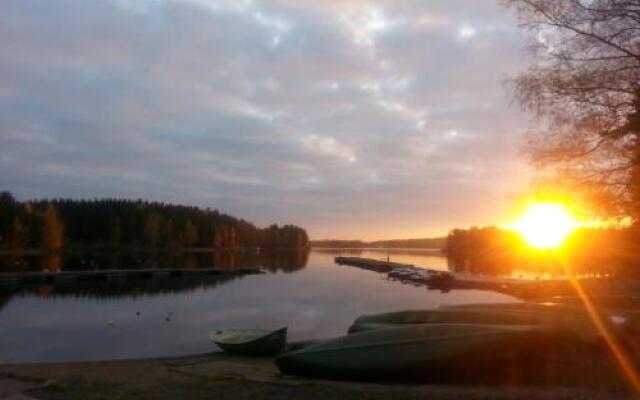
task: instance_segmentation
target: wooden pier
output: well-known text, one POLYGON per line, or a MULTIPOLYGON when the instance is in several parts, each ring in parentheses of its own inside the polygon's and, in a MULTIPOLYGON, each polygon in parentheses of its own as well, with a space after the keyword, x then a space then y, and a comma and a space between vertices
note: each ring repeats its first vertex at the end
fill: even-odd
POLYGON ((336 257, 335 262, 340 265, 348 265, 387 274, 388 278, 411 284, 415 286, 423 286, 431 290, 439 290, 445 292, 452 290, 461 290, 465 289, 494 291, 527 300, 562 295, 575 294, 575 287, 576 281, 584 289, 590 292, 604 292, 619 293, 623 292, 624 282, 614 277, 582 278, 573 280, 567 279, 531 280, 452 273, 446 271, 438 271, 426 268, 417 267, 412 265, 357 257, 336 257), (400 269, 411 269, 416 271, 416 275, 406 274, 395 274, 400 269))
POLYGON ((56 284, 81 283, 84 282, 106 282, 130 280, 164 279, 186 277, 215 276, 236 276, 262 274, 264 271, 258 268, 207 268, 193 269, 174 268, 170 269, 132 269, 110 270, 75 271, 59 271, 57 272, 47 271, 12 273, 0 273, 0 288, 14 287, 25 285, 56 284))
POLYGON ((371 259, 356 257, 347 257, 339 256, 334 259, 337 264, 342 265, 356 266, 361 268, 383 273, 387 273, 396 268, 404 268, 413 267, 413 264, 405 264, 388 261, 371 259))

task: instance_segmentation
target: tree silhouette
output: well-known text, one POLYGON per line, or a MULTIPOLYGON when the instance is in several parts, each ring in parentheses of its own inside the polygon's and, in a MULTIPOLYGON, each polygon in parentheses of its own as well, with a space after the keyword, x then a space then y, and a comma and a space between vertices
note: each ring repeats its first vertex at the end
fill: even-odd
POLYGON ((529 150, 534 161, 542 166, 550 166, 556 176, 569 182, 607 207, 602 210, 617 215, 640 216, 640 92, 640 6, 637 1, 603 0, 505 0, 506 4, 515 10, 524 29, 530 33, 530 49, 534 57, 532 65, 512 82, 518 99, 525 108, 534 112, 543 128, 530 138, 529 150))
POLYGON ((55 250, 63 247, 189 248, 193 247, 208 248, 262 247, 283 248, 303 248, 308 246, 308 237, 304 229, 293 225, 278 226, 273 225, 266 229, 262 229, 249 222, 212 210, 186 206, 151 202, 113 199, 79 200, 60 199, 17 202, 9 192, 2 192, 0 196, 0 248, 13 249, 25 247, 55 250))

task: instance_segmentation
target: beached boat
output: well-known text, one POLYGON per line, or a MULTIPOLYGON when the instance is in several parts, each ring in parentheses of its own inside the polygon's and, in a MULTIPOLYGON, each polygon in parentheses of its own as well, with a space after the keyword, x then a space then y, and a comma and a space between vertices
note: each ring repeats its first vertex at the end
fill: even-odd
MULTIPOLYGON (((572 314, 582 316, 589 315, 590 312, 583 302, 576 297, 556 297, 557 302, 550 301, 506 304, 496 303, 459 305, 442 307, 440 308, 455 309, 478 310, 501 312, 513 312, 543 314, 567 316, 572 314)), ((590 298, 590 302, 594 307, 596 315, 618 327, 640 330, 640 309, 633 305, 633 298, 622 296, 594 296, 590 298)))
POLYGON ((235 354, 250 355, 269 355, 278 353, 283 349, 286 343, 287 327, 276 330, 252 329, 238 329, 218 330, 211 333, 210 339, 226 352, 235 354))
POLYGON ((318 343, 296 351, 285 353, 276 359, 277 366, 283 374, 343 379, 377 379, 398 380, 430 379, 440 375, 454 375, 467 372, 475 367, 481 366, 485 370, 504 367, 503 355, 518 352, 541 355, 548 346, 567 347, 567 343, 577 343, 573 337, 560 337, 557 332, 551 332, 541 326, 468 324, 435 324, 403 326, 357 333, 318 343))
POLYGON ((599 333, 594 327, 592 320, 584 309, 563 305, 556 305, 521 303, 512 304, 474 304, 463 306, 450 306, 427 310, 412 310, 359 316, 349 329, 349 333, 358 332, 402 325, 463 323, 474 324, 523 325, 545 325, 559 331, 574 332, 584 340, 590 342, 598 342, 599 333))

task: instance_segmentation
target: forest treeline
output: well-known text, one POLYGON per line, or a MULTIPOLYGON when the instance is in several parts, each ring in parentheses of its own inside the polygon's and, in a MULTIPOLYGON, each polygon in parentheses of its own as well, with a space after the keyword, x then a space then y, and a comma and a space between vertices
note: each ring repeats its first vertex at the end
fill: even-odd
POLYGON ((446 240, 443 236, 439 238, 400 239, 390 240, 384 240, 367 242, 359 240, 320 240, 311 242, 311 246, 321 248, 386 248, 425 249, 439 249, 444 247, 446 240))
POLYGON ((447 254, 450 267, 457 272, 469 272, 473 273, 507 275, 515 271, 526 271, 538 273, 563 274, 568 270, 580 274, 614 274, 619 273, 628 274, 640 272, 635 267, 640 259, 640 253, 637 248, 638 226, 626 228, 580 228, 570 234, 558 250, 535 250, 528 246, 520 235, 516 232, 495 227, 474 227, 467 229, 454 229, 448 234, 443 251, 447 254))
POLYGON ((99 246, 135 248, 226 248, 249 247, 280 248, 303 248, 309 245, 308 235, 304 229, 293 225, 272 225, 266 228, 260 228, 249 222, 210 209, 137 200, 111 199, 82 200, 60 199, 49 199, 19 202, 8 192, 1 192, 0 197, 0 249, 37 249, 54 250, 64 248, 78 248, 99 246))

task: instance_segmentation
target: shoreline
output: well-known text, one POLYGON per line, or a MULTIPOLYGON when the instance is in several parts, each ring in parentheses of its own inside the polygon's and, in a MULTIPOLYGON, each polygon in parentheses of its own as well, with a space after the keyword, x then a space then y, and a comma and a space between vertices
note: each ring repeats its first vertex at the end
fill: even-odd
POLYGON ((57 400, 62 399, 172 399, 176 398, 205 399, 215 398, 249 400, 293 398, 316 399, 398 399, 460 400, 467 399, 533 399, 554 400, 578 398, 586 400, 634 398, 623 385, 612 385, 611 376, 606 376, 607 365, 591 365, 590 371, 565 365, 555 365, 552 370, 553 382, 539 383, 510 379, 504 382, 480 383, 469 382, 393 383, 375 383, 320 380, 286 376, 279 373, 271 357, 254 358, 233 356, 222 353, 204 353, 177 357, 80 362, 42 363, 0 365, 0 398, 57 400))

